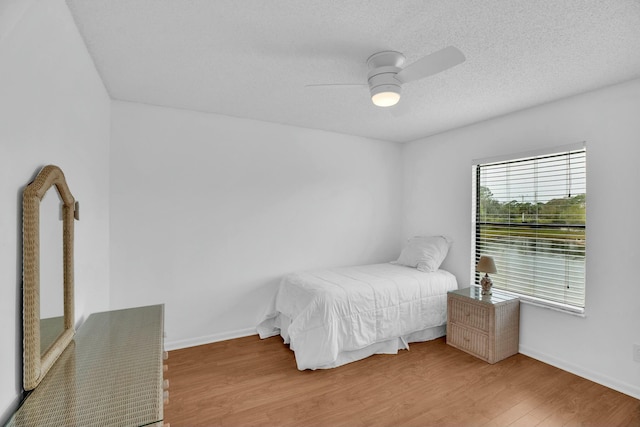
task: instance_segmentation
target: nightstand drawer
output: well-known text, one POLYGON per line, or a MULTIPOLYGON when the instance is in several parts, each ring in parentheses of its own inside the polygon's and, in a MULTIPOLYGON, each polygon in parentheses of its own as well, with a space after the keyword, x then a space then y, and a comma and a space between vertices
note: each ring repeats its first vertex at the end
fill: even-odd
POLYGON ((472 327, 487 332, 489 331, 489 307, 487 306, 466 302, 458 298, 449 298, 449 313, 451 322, 472 327))
POLYGON ((447 338, 447 343, 462 350, 466 351, 487 361, 489 354, 489 339, 487 334, 484 334, 471 329, 459 326, 452 322, 449 326, 447 338))

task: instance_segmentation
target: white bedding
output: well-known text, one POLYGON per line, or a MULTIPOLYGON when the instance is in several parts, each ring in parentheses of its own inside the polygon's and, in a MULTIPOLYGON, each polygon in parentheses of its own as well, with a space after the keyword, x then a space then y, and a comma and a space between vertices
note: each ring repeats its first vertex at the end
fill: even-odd
POLYGON ((457 289, 456 277, 444 270, 427 273, 408 267, 387 263, 290 274, 283 278, 271 311, 257 328, 261 338, 281 334, 295 354, 297 365, 300 370, 333 367, 377 353, 388 353, 393 346, 396 353, 402 337, 412 336, 417 340, 436 338, 433 332, 422 332, 434 328, 442 336, 446 319, 446 292, 457 289))

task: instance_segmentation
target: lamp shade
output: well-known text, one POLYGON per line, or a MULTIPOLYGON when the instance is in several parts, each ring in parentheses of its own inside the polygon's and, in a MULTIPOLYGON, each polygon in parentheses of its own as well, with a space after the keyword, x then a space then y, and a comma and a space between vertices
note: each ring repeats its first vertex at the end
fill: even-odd
POLYGON ((481 256, 476 266, 476 272, 493 273, 497 273, 497 270, 493 258, 489 256, 481 256))

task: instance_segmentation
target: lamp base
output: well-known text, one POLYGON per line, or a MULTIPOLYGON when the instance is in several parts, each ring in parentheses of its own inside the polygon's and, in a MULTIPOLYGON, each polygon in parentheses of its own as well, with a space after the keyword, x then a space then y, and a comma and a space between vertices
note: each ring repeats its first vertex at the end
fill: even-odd
POLYGON ((492 285, 492 281, 488 275, 489 274, 485 274, 485 275, 481 280, 480 284, 482 289, 481 294, 482 295, 492 295, 491 289, 492 285))

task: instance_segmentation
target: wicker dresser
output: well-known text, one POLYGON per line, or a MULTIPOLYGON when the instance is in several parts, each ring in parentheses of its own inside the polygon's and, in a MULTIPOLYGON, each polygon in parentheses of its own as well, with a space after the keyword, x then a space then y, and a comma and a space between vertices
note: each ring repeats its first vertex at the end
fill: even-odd
POLYGON ((452 346, 464 351, 492 364, 518 353, 519 343, 519 299, 515 297, 493 290, 491 296, 482 296, 480 287, 471 287, 449 292, 447 300, 448 317, 447 326, 447 343, 452 346))
POLYGON ((6 425, 11 426, 123 426, 162 425, 164 400, 169 397, 163 389, 168 385, 163 382, 163 326, 164 305, 151 306, 92 314, 79 329, 75 337, 37 387, 27 397, 23 403, 6 425))

